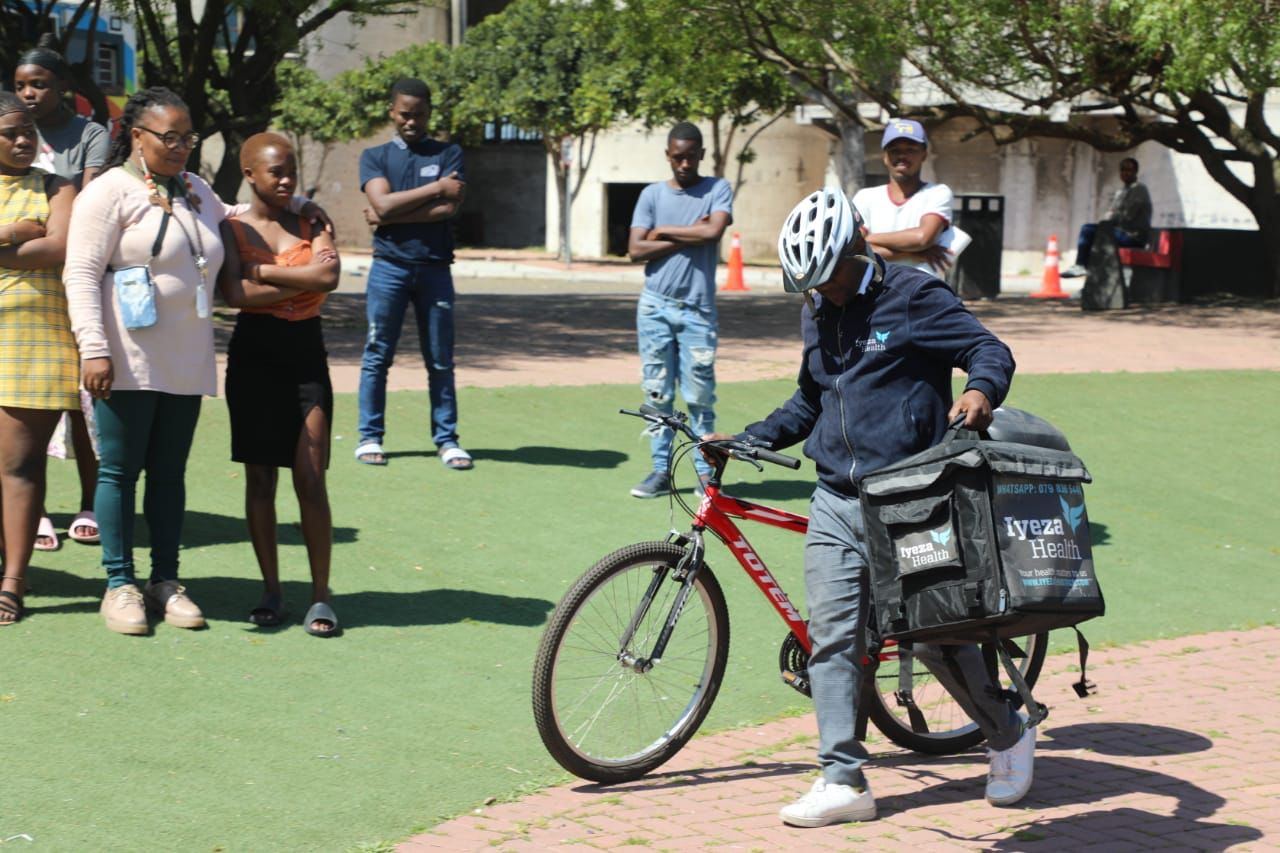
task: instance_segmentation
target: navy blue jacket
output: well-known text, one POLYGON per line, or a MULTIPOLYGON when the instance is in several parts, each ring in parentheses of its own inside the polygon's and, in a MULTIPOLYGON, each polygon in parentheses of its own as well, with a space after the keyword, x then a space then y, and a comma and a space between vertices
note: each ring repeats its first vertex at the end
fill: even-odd
POLYGON ((1015 368, 1010 349, 982 325, 944 283, 927 272, 878 260, 885 270, 883 282, 839 307, 814 294, 816 311, 802 311, 803 359, 795 395, 765 419, 747 427, 744 435, 778 451, 805 439, 804 453, 816 463, 820 487, 843 496, 857 496, 857 479, 939 443, 945 433, 947 413, 953 403, 952 369, 958 366, 968 374, 966 389, 979 389, 996 408, 1005 399, 1015 368))

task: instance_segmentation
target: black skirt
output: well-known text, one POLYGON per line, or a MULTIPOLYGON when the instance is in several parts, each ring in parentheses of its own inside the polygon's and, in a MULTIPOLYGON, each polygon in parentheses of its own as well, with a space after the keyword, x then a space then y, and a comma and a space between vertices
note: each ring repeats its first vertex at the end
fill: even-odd
POLYGON ((225 390, 231 423, 232 458, 235 462, 293 468, 298 442, 306 415, 318 405, 325 414, 331 431, 333 416, 333 392, 329 375, 320 317, 292 322, 264 314, 249 314, 241 312, 238 317, 228 348, 225 390))

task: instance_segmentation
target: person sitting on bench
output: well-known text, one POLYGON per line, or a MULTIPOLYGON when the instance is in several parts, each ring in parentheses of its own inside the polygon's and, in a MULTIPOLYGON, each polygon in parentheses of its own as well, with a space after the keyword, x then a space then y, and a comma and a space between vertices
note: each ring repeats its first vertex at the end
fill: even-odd
POLYGON ((1122 185, 1113 196, 1106 214, 1100 223, 1089 223, 1082 226, 1079 235, 1075 263, 1062 273, 1062 277, 1079 277, 1087 274, 1094 236, 1099 225, 1113 228, 1117 247, 1134 248, 1144 248, 1149 240, 1152 206, 1150 195, 1145 185, 1137 180, 1139 165, 1135 158, 1122 159, 1119 169, 1122 185))

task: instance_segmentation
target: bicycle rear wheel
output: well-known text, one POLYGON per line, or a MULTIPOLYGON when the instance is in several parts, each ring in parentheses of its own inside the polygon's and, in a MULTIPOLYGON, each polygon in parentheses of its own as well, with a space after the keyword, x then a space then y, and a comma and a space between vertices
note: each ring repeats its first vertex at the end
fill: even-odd
POLYGON ((533 710, 538 731, 549 753, 570 773, 596 782, 615 783, 636 779, 672 758, 696 731, 714 702, 725 668, 729 639, 728 613, 723 593, 709 566, 702 566, 661 659, 645 666, 682 585, 672 574, 687 551, 668 542, 643 542, 605 556, 575 583, 553 612, 538 649, 533 678, 533 710), (647 608, 641 603, 657 578, 661 580, 647 608), (621 641, 634 619, 636 628, 625 648, 621 641))
MULTIPOLYGON (((865 686, 864 701, 868 703, 868 716, 878 729, 897 745, 921 753, 943 755, 967 750, 983 742, 984 734, 922 663, 912 657, 912 690, 915 703, 923 717, 924 727, 919 730, 913 726, 906 707, 899 704, 896 695, 899 685, 899 665, 896 656, 878 663, 873 684, 869 680, 865 686)), ((1048 632, 1013 640, 1019 651, 1010 650, 1015 662, 1030 687, 1034 685, 1042 667, 1047 650, 1048 632)), ((1002 680, 1001 687, 1009 686, 1002 680)))

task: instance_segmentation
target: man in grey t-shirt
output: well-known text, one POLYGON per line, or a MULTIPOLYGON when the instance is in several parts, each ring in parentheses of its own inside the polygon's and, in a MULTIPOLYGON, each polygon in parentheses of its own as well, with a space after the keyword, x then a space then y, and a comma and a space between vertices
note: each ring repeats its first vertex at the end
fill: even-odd
MULTIPOLYGON (((637 308, 637 330, 642 369, 642 387, 648 404, 669 413, 673 410, 677 379, 695 431, 701 435, 714 431, 715 376, 714 369, 718 330, 715 302, 715 271, 718 258, 718 242, 732 219, 732 191, 725 179, 699 176, 698 167, 705 152, 700 131, 690 122, 680 122, 669 132, 665 154, 673 172, 670 180, 651 184, 643 190, 633 215, 627 252, 632 261, 645 263, 645 285, 637 308)), ((630 492, 635 497, 650 498, 671 492, 669 469, 673 435, 665 428, 651 434, 652 472, 630 492)), ((695 460, 701 478, 710 474, 710 466, 699 455, 695 460)))

